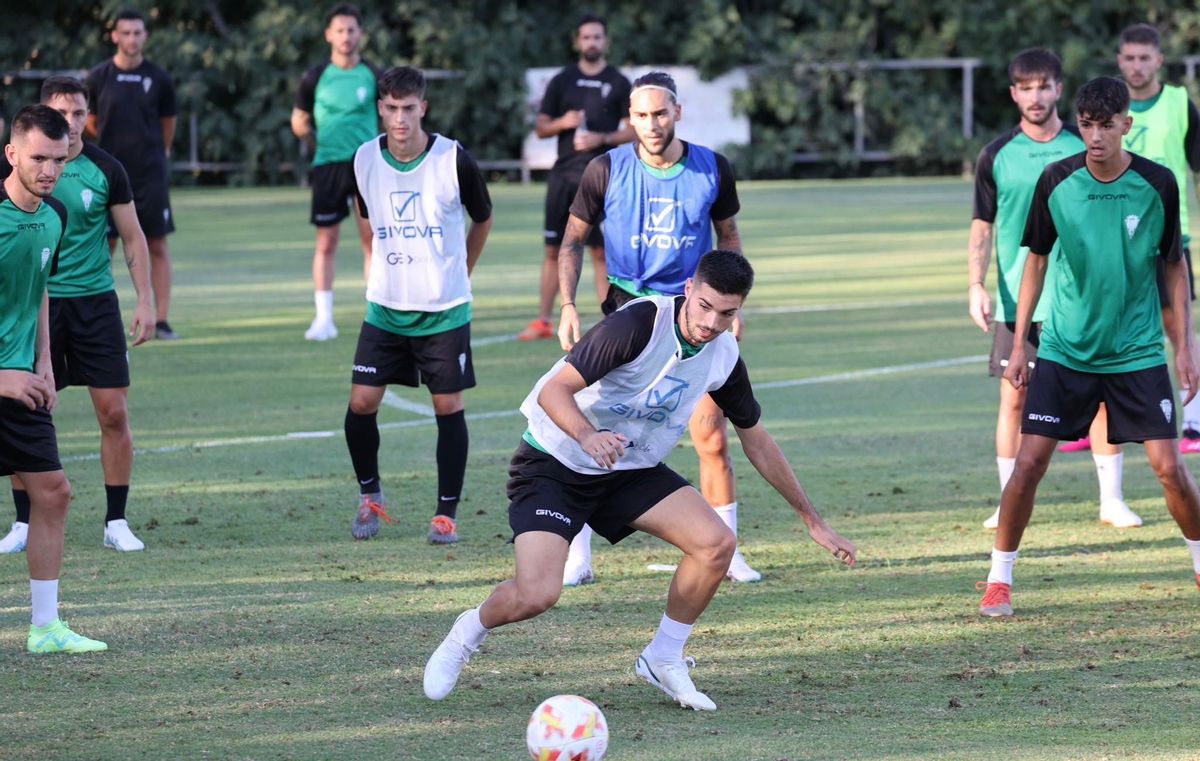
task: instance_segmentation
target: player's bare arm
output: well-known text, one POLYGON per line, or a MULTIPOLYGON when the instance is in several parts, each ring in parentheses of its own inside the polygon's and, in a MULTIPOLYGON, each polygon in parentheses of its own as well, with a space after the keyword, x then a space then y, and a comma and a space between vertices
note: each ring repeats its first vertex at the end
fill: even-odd
POLYGON ((297 108, 293 108, 290 121, 290 125, 294 134, 299 140, 303 141, 312 146, 313 142, 313 125, 311 113, 305 111, 297 108))
POLYGON ((84 134, 89 140, 96 141, 98 138, 98 117, 93 113, 89 113, 87 117, 84 134))
POLYGON ((725 250, 731 250, 739 253, 743 253, 742 244, 736 221, 736 217, 729 217, 728 219, 720 220, 714 220, 713 224, 717 235, 717 248, 725 250))
POLYGON ((47 410, 53 411, 57 401, 57 391, 54 378, 50 347, 49 320, 49 299, 48 292, 44 292, 38 318, 36 343, 37 347, 37 359, 35 367, 35 374, 45 382, 44 397, 44 405, 47 410))
POLYGON ((1018 299, 1017 316, 1014 331, 1013 347, 1004 376, 1015 388, 1020 389, 1027 383, 1029 370, 1025 353, 1025 348, 1032 322, 1032 316, 1042 292, 1048 267, 1048 255, 1038 255, 1031 251, 1026 260, 1023 270, 1018 299))
POLYGON ((177 116, 165 116, 160 118, 160 122, 162 134, 164 149, 166 156, 170 158, 176 129, 177 116))
POLYGON ((581 110, 570 110, 559 117, 555 118, 545 114, 538 114, 535 124, 535 131, 539 138, 553 137, 565 131, 578 128, 583 122, 585 112, 581 110))
POLYGON ((468 275, 472 274, 475 266, 481 255, 493 222, 494 214, 481 222, 472 222, 469 227, 466 238, 467 261, 468 275))
POLYGON ((1197 367, 1195 339, 1193 332, 1191 316, 1191 297, 1188 280, 1186 260, 1182 258, 1173 262, 1167 262, 1165 268, 1166 285, 1171 295, 1171 303, 1168 308, 1171 319, 1176 329, 1175 360, 1179 385, 1186 390, 1185 405, 1197 395, 1200 371, 1197 367))
POLYGON ((749 429, 735 428, 747 457, 755 468, 796 511, 805 523, 810 535, 816 542, 830 551, 835 558, 851 566, 856 562, 856 545, 831 529, 811 502, 795 475, 793 469, 773 438, 760 421, 749 429))
POLYGON ((538 403, 557 426, 579 443, 581 447, 600 467, 611 469, 625 451, 626 436, 610 431, 597 431, 575 402, 575 394, 586 387, 586 383, 576 368, 566 363, 559 372, 544 385, 538 396, 538 403))
POLYGON ((154 307, 153 309, 148 246, 137 218, 134 203, 129 203, 113 205, 110 209, 116 230, 122 241, 125 261, 137 296, 137 305, 129 331, 133 346, 138 346, 151 338, 155 330, 154 307))
POLYGON ((973 322, 985 332, 989 332, 992 314, 992 304, 985 284, 993 243, 993 224, 980 219, 974 219, 971 223, 968 246, 968 312, 973 322))
POLYGON ((575 301, 583 261, 585 241, 592 226, 574 215, 570 215, 567 223, 559 253, 559 273, 561 308, 560 325, 558 334, 563 351, 569 351, 580 338, 580 326, 575 301))

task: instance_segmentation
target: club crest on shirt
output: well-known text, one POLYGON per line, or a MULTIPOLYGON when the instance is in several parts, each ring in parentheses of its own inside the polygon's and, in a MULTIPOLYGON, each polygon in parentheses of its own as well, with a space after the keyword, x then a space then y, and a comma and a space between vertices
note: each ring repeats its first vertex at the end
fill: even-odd
POLYGON ((41 269, 45 270, 44 269, 52 254, 51 250, 47 247, 44 247, 41 252, 41 269))
POLYGON ((1168 423, 1171 421, 1173 410, 1173 402, 1169 399, 1162 399, 1159 404, 1160 408, 1163 413, 1165 418, 1168 423))
POLYGON ((358 100, 360 104, 365 102, 367 97, 367 89, 364 85, 357 88, 356 93, 358 100))
POLYGON ((142 85, 145 93, 148 95, 152 86, 152 79, 149 77, 142 77, 142 85))
POLYGON ((1132 239, 1139 225, 1140 219, 1137 215, 1129 215, 1124 218, 1125 226, 1129 239, 1132 239))
POLYGON ((90 206, 94 197, 94 194, 92 190, 86 188, 81 191, 80 195, 85 211, 90 210, 90 206))

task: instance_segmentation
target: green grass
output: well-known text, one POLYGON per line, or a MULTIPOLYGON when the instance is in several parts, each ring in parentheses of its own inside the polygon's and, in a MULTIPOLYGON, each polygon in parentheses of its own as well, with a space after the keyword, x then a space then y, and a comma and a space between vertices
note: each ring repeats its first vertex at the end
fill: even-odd
MULTIPOLYGON (((1116 531, 1097 524, 1094 473, 1087 455, 1058 456, 1050 469, 1017 568, 1016 619, 980 621, 973 582, 986 576, 990 535, 978 528, 998 499, 992 442, 997 387, 980 361, 990 342, 966 318, 963 272, 971 187, 957 180, 745 184, 740 226, 759 275, 743 351, 759 390, 767 422, 832 525, 860 545, 860 567, 841 569, 809 540, 791 512, 738 454, 743 549, 766 578, 759 586, 723 586, 690 642, 698 683, 721 707, 713 715, 683 712, 633 676, 633 662, 661 615, 668 577, 645 570, 646 562, 671 562, 676 551, 643 535, 597 553, 598 584, 566 592, 556 610, 492 635, 446 702, 430 703, 421 694, 421 667, 458 612, 477 603, 512 570, 503 484, 506 464, 523 426, 514 408, 558 354, 554 343, 482 345, 474 354, 480 386, 467 394, 468 413, 499 413, 470 422, 472 449, 458 546, 447 551, 424 544, 436 476, 433 427, 411 413, 384 408, 381 465, 396 524, 365 544, 348 537, 356 489, 341 432, 357 326, 363 311, 360 259, 348 234, 340 256, 336 311, 342 337, 328 345, 300 339, 312 313, 307 195, 290 189, 176 192, 174 324, 185 340, 134 349, 131 412, 139 449, 129 515, 148 551, 120 556, 101 548, 103 501, 97 430, 86 393, 67 391, 55 419, 75 493, 63 581, 63 613, 80 632, 109 641, 107 655, 35 658, 24 653, 29 593, 23 557, 0 556, 0 758, 265 758, 522 759, 525 720, 539 700, 559 692, 582 693, 602 705, 612 729, 612 760, 1196 758, 1200 689, 1199 604, 1187 553, 1141 452, 1129 449, 1126 496, 1147 521, 1140 531, 1116 531), (927 365, 892 375, 826 377, 900 365, 927 365), (301 431, 334 433, 326 438, 281 439, 301 431)), ((543 188, 493 185, 497 224, 476 273, 476 339, 515 333, 534 313, 543 188)), ((669 462, 694 479, 696 458, 685 444, 669 462)), ((425 391, 396 389, 404 398, 427 402, 425 391)), ((596 313, 585 284, 580 305, 596 313)))

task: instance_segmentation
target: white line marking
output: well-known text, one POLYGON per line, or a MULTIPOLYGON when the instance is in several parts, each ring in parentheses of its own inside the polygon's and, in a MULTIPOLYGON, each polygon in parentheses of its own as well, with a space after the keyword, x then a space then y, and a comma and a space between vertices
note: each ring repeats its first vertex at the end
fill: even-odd
MULTIPOLYGON (((963 357, 862 370, 816 377, 756 384, 755 388, 762 390, 859 380, 874 377, 912 371, 943 368, 988 361, 987 355, 974 355, 963 357)), ((243 437, 202 441, 189 444, 135 450, 138 456, 154 453, 170 453, 191 450, 304 440, 333 438, 341 434, 340 430, 294 432, 277 435, 243 437)), ((379 424, 379 430, 407 429, 435 424, 436 420, 429 416, 420 419, 379 424)), ((521 415, 519 408, 496 411, 468 414, 467 419, 471 421, 494 419, 521 415)), ((99 460, 99 453, 61 457, 63 463, 99 460)))
POLYGON ((434 409, 430 406, 415 402, 410 401, 399 396, 388 389, 385 394, 382 400, 383 404, 398 409, 414 413, 426 417, 434 417, 436 414, 434 409))
POLYGON ((847 302, 826 304, 769 306, 756 308, 752 307, 743 310, 749 314, 771 315, 776 314, 811 313, 863 310, 933 305, 959 302, 963 299, 957 296, 926 299, 903 300, 884 302, 847 302))
POLYGON ((516 340, 516 334, 511 334, 507 335, 500 335, 477 339, 472 339, 471 343, 473 348, 492 345, 509 342, 516 340))

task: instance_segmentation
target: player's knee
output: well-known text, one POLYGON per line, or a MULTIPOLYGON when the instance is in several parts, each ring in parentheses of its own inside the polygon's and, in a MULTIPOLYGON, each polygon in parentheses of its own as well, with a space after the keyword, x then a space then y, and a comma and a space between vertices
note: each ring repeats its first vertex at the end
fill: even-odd
POLYGON ((65 476, 60 473, 61 477, 30 495, 34 509, 40 511, 44 518, 52 522, 65 522, 71 496, 70 484, 65 476))
POLYGON ((102 432, 108 435, 121 435, 129 432, 127 406, 122 402, 113 402, 99 405, 96 410, 97 419, 102 432))
POLYGON ((693 432, 693 442, 698 455, 712 464, 720 465, 728 468, 732 467, 731 458, 728 445, 728 439, 723 428, 708 428, 698 432, 693 432))
POLYGON ((518 583, 517 608, 515 612, 521 620, 537 616, 553 607, 557 602, 561 593, 561 584, 550 583, 552 579, 542 579, 536 583, 524 584, 518 583))
POLYGON ((1172 491, 1182 491, 1190 481, 1189 473, 1183 461, 1178 458, 1162 458, 1160 461, 1153 463, 1153 469, 1161 484, 1172 491))
POLYGON ((350 411, 357 415, 371 415, 377 412, 381 404, 380 400, 371 395, 352 393, 350 398, 349 405, 350 411))
POLYGON ((720 574, 724 574, 728 568, 737 547, 737 539, 731 530, 716 531, 697 554, 697 559, 701 560, 704 564, 720 574))
POLYGON ((1016 481, 1015 487, 1021 489, 1036 485, 1044 475, 1048 467, 1050 457, 1026 453, 1018 453, 1014 470, 1010 482, 1016 481))

